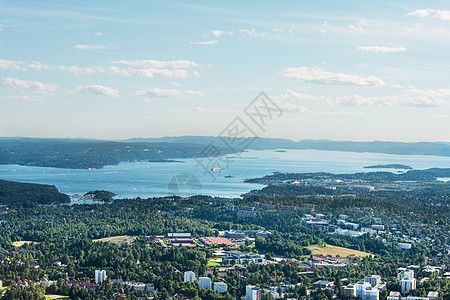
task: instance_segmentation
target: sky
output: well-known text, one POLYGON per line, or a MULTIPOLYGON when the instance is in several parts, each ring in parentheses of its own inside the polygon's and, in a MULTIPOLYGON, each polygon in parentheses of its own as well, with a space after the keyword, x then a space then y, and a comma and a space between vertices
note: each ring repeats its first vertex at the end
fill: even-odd
POLYGON ((0 136, 57 137, 112 139, 192 135, 218 136, 237 117, 251 129, 251 135, 293 139, 320 139, 366 141, 450 141, 450 3, 446 1, 228 1, 192 1, 96 0, 38 1, 0 0, 0 136), (243 110, 263 91, 282 112, 267 119, 263 130, 250 120, 243 110))

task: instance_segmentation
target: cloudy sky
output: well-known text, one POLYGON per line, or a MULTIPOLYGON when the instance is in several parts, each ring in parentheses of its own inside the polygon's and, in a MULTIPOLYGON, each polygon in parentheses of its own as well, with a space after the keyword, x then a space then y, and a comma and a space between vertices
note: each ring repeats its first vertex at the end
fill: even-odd
POLYGON ((0 4, 0 136, 61 137, 82 137, 112 139, 188 135, 218 135, 236 116, 244 116, 243 109, 263 90, 283 111, 282 116, 269 121, 265 132, 254 130, 259 136, 301 139, 420 141, 450 141, 450 4, 446 1, 229 1, 147 1, 141 0, 119 1, 110 0, 88 1, 24 1, 2 0, 0 4))

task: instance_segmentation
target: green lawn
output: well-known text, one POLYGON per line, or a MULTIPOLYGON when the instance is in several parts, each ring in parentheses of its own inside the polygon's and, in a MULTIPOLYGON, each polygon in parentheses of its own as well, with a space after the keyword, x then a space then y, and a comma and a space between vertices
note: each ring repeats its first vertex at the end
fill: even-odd
POLYGON ((20 247, 27 243, 29 244, 33 243, 37 243, 36 242, 30 241, 15 241, 17 242, 13 242, 12 245, 16 247, 20 247))
POLYGON ((316 245, 311 245, 305 248, 307 248, 311 250, 313 255, 317 254, 334 256, 338 255, 342 257, 344 257, 352 254, 363 257, 371 255, 370 253, 360 251, 336 246, 328 245, 328 244, 324 247, 323 247, 316 245))
POLYGON ((207 264, 207 266, 213 267, 216 266, 220 266, 221 264, 217 262, 209 260, 207 264))

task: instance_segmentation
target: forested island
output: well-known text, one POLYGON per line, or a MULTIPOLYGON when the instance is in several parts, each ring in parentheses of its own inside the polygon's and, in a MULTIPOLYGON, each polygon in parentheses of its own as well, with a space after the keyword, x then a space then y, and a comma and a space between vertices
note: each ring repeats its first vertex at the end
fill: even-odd
MULTIPOLYGON (((205 146, 200 144, 178 143, 169 143, 167 142, 155 143, 124 142, 93 140, 49 139, 10 139, 4 138, 0 140, 0 164, 7 164, 75 169, 101 168, 107 165, 115 165, 121 162, 146 161, 147 162, 172 162, 176 159, 199 157, 206 156, 202 152, 205 146)), ((229 153, 226 149, 218 148, 222 153, 229 153)))
POLYGON ((409 166, 401 164, 381 164, 383 165, 378 165, 366 166, 363 168, 372 169, 394 169, 409 170, 414 169, 410 166, 409 166))
POLYGON ((55 186, 29 183, 22 183, 3 180, 0 180, 0 204, 7 205, 15 205, 40 204, 65 203, 69 203, 71 199, 67 195, 60 193, 55 186))

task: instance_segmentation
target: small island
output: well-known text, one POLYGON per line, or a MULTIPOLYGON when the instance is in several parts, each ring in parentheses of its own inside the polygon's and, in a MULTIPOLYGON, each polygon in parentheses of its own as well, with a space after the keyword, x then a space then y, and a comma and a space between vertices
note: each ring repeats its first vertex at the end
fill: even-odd
POLYGON ((94 190, 96 191, 91 191, 85 194, 84 196, 88 196, 92 197, 93 200, 106 202, 110 202, 114 200, 113 197, 118 195, 111 192, 102 190, 94 190))
POLYGON ((414 169, 410 166, 401 164, 387 164, 383 165, 380 165, 366 166, 363 168, 371 169, 375 168, 380 169, 394 169, 409 170, 414 169))

